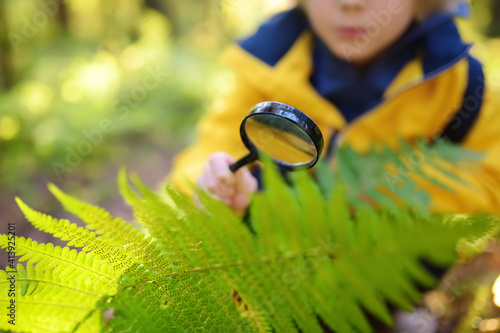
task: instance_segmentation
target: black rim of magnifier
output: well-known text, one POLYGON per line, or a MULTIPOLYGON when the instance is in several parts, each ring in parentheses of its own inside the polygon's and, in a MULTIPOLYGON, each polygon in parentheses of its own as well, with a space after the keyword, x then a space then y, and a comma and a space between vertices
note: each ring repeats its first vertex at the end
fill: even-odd
POLYGON ((278 116, 297 125, 307 134, 314 144, 317 151, 316 157, 308 163, 293 164, 277 160, 271 157, 281 169, 289 171, 298 169, 309 168, 315 165, 319 158, 323 149, 324 142, 322 134, 319 128, 313 120, 301 111, 289 105, 278 102, 263 102, 254 106, 246 115, 240 126, 240 134, 243 142, 248 149, 250 153, 230 166, 230 170, 234 172, 241 167, 256 160, 258 157, 259 151, 254 145, 248 137, 245 128, 245 124, 248 118, 260 114, 266 114, 278 116))

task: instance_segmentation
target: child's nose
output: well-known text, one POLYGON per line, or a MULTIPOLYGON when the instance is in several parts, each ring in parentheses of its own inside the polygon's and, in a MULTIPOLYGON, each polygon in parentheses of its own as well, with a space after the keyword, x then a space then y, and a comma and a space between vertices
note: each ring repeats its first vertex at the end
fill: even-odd
POLYGON ((339 0, 340 5, 343 10, 350 11, 359 10, 363 9, 366 0, 339 0))

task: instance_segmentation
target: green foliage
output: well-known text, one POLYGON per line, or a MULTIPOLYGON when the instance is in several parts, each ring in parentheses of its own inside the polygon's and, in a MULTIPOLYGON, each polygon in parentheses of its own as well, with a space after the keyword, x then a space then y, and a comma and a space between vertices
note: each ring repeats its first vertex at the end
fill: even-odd
MULTIPOLYGON (((380 150, 364 156, 354 154, 349 148, 341 148, 338 156, 339 168, 331 173, 325 165, 318 167, 322 188, 305 172, 290 174, 292 186, 288 185, 271 163, 266 163, 264 177, 265 191, 254 196, 246 224, 224 205, 203 192, 196 192, 204 208, 199 208, 173 188, 167 186, 165 198, 150 190, 133 174, 129 180, 124 169, 119 174, 120 190, 127 203, 132 206, 143 231, 99 208, 67 195, 52 184, 49 189, 68 211, 85 222, 85 228, 34 211, 17 198, 18 204, 28 220, 37 228, 50 233, 78 249, 62 248, 19 237, 15 238, 16 254, 25 265, 16 265, 16 329, 29 332, 65 331, 142 332, 188 331, 241 332, 267 331, 286 332, 322 332, 323 324, 339 332, 372 332, 368 314, 387 324, 393 324, 387 302, 408 311, 420 298, 419 287, 431 288, 437 281, 423 266, 423 261, 447 268, 454 263, 458 241, 474 242, 489 235, 494 221, 488 216, 457 217, 423 213, 425 199, 414 205, 396 203, 379 191, 370 192, 377 209, 365 203, 351 204, 352 193, 370 188, 362 180, 361 167, 369 173, 373 190, 387 184, 380 150)), ((444 156, 470 161, 469 153, 438 143, 433 149, 420 145, 429 161, 444 156)), ((9 275, 13 267, 1 272, 0 303, 2 307, 8 304, 9 275)), ((401 155, 392 154, 391 163, 404 163, 415 151, 409 148, 401 155)), ((410 177, 400 179, 398 186, 415 186, 410 177)), ((9 235, 0 236, 0 247, 9 248, 9 235)), ((9 330, 9 324, 3 321, 0 328, 9 330)))
POLYGON ((32 200, 38 196, 32 186, 33 181, 42 178, 42 182, 81 179, 94 179, 105 174, 111 160, 120 165, 130 160, 140 161, 150 157, 152 148, 163 153, 177 150, 191 141, 196 123, 202 112, 210 107, 215 97, 228 89, 231 81, 216 60, 223 47, 243 33, 250 33, 262 18, 279 8, 262 0, 250 2, 218 1, 129 0, 125 2, 112 0, 106 2, 70 1, 42 2, 35 0, 0 0, 0 150, 2 154, 0 161, 0 186, 3 191, 21 193, 23 198, 32 200))
POLYGON ((332 188, 335 172, 347 185, 347 191, 348 201, 355 207, 361 207, 367 204, 365 198, 369 197, 375 202, 383 204, 386 208, 396 212, 400 209, 399 205, 407 205, 414 213, 429 216, 430 197, 427 192, 418 188, 417 181, 433 184, 438 187, 454 191, 442 181, 449 181, 469 185, 454 174, 458 170, 465 172, 474 168, 476 162, 482 158, 483 154, 465 150, 445 140, 438 140, 432 145, 423 140, 417 140, 413 146, 401 140, 399 143, 400 149, 399 153, 387 146, 373 147, 365 154, 360 154, 350 147, 343 147, 336 153, 336 157, 330 168, 325 164, 320 164, 316 167, 318 175, 318 182, 326 196, 332 188))
POLYGON ((40 3, 34 0, 23 1, 1 0, 0 5, 0 149, 2 153, 0 173, 7 175, 0 180, 2 191, 23 192, 23 197, 32 199, 37 196, 32 186, 33 180, 39 178, 55 180, 95 177, 106 172, 102 162, 112 160, 122 164, 132 157, 138 159, 148 153, 146 149, 133 148, 140 146, 165 151, 177 150, 191 139, 195 124, 202 110, 208 107, 215 89, 207 89, 216 78, 216 53, 220 51, 223 43, 218 38, 201 48, 199 36, 188 43, 174 39, 171 30, 172 19, 157 10, 149 9, 139 0, 88 3, 80 1, 40 3), (49 16, 45 10, 47 6, 51 7, 49 16), (46 16, 46 22, 35 21, 46 16))

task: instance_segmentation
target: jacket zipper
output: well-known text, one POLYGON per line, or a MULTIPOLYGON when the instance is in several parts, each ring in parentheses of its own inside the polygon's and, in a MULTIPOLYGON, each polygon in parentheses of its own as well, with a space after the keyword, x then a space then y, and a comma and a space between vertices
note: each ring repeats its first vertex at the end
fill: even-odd
POLYGON ((370 113, 374 112, 382 106, 392 101, 395 97, 407 92, 416 87, 420 85, 428 82, 433 80, 447 72, 452 70, 456 64, 465 58, 469 54, 469 50, 472 45, 468 45, 465 51, 453 60, 430 73, 421 81, 407 84, 407 87, 403 87, 389 96, 385 98, 383 102, 365 112, 361 115, 357 117, 347 125, 336 133, 334 134, 330 144, 335 146, 331 148, 331 158, 335 158, 335 153, 340 146, 342 145, 347 131, 357 122, 364 117, 368 116, 370 113))

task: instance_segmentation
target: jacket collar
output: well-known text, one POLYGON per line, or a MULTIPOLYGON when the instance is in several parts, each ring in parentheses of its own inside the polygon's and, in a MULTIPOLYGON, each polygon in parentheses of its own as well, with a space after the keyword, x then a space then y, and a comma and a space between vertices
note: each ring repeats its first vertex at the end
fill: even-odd
POLYGON ((311 78, 311 83, 319 93, 339 108, 348 121, 352 120, 367 110, 379 103, 387 88, 404 66, 417 55, 417 50, 424 50, 422 69, 426 76, 442 70, 463 52, 467 47, 462 41, 451 14, 442 14, 430 18, 421 24, 413 24, 399 40, 390 47, 366 68, 360 69, 352 64, 333 55, 319 38, 315 38, 313 54, 314 69, 311 78))
MULTIPOLYGON (((311 57, 311 53, 314 46, 314 39, 312 33, 306 30, 300 34, 291 47, 284 54, 274 66, 267 64, 240 45, 231 45, 223 54, 221 60, 227 65, 233 68, 237 76, 263 94, 263 98, 277 100, 294 106, 299 109, 304 111, 320 124, 320 127, 326 137, 332 133, 332 129, 345 127, 346 119, 335 106, 318 93, 310 81, 310 77, 313 71, 313 63, 311 57)), ((460 43, 464 49, 462 53, 455 55, 456 49, 451 53, 439 46, 437 53, 432 53, 432 56, 424 54, 421 58, 411 61, 403 67, 391 84, 384 95, 394 96, 414 87, 417 83, 425 79, 422 67, 427 68, 426 77, 436 77, 458 64, 460 60, 467 56, 467 45, 460 43), (422 65, 426 58, 431 60, 428 66, 422 65)), ((417 37, 424 35, 441 24, 446 25, 452 24, 456 32, 456 30, 450 16, 436 16, 428 21, 417 37)), ((441 40, 436 34, 423 45, 433 45, 441 40)), ((449 33, 450 29, 443 29, 449 33)), ((272 43, 266 46, 272 47, 272 43)))

